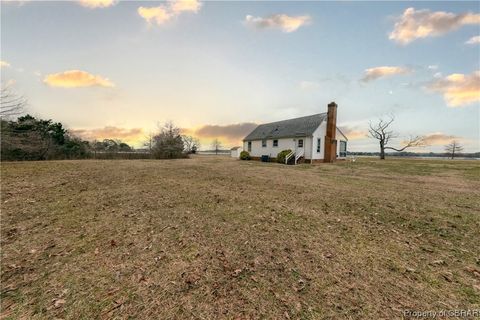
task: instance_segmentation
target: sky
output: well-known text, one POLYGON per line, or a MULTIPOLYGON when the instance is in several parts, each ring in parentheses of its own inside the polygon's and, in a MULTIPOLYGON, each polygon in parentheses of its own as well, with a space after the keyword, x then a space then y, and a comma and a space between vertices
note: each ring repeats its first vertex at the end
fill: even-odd
POLYGON ((467 152, 480 152, 480 8, 478 2, 389 1, 377 2, 318 2, 142 1, 82 0, 74 1, 1 1, 1 84, 28 98, 28 113, 61 122, 73 133, 87 139, 118 138, 140 147, 148 134, 166 121, 172 121, 186 133, 200 138, 202 149, 208 149, 213 138, 219 138, 225 147, 240 145, 243 137, 258 124, 324 112, 331 101, 338 103, 337 123, 349 139, 348 149, 352 151, 378 151, 377 141, 367 138, 369 122, 393 115, 395 119, 392 128, 400 135, 391 145, 398 148, 409 136, 424 135, 428 145, 413 151, 442 152, 446 144, 456 138, 467 152))

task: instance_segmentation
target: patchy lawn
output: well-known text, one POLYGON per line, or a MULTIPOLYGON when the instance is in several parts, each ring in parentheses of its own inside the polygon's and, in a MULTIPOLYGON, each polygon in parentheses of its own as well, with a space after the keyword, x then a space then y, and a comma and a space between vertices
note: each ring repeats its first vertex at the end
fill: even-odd
POLYGON ((480 309, 480 163, 476 161, 416 160, 385 160, 363 159, 333 164, 288 166, 207 156, 171 161, 125 160, 2 163, 1 238, 1 318, 41 319, 148 318, 208 319, 217 318, 387 319, 402 318, 404 310, 480 309))

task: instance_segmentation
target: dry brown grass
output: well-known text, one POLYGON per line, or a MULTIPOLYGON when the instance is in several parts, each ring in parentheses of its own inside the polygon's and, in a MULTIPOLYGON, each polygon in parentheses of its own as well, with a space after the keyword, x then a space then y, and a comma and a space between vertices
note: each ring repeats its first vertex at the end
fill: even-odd
POLYGON ((260 318, 331 319, 400 319, 404 309, 423 310, 480 308, 480 165, 476 161, 386 160, 361 159, 354 163, 291 166, 239 161, 218 157, 198 157, 194 159, 163 161, 150 160, 27 162, 2 164, 1 235, 1 318, 124 319, 163 318, 167 319, 260 318))

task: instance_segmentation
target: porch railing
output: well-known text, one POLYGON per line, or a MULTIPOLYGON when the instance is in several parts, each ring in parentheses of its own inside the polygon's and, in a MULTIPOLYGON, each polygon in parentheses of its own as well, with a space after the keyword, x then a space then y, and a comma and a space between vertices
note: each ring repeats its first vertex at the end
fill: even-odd
POLYGON ((304 149, 301 149, 296 153, 295 158, 295 166, 297 163, 298 159, 300 159, 304 154, 304 149))
POLYGON ((285 156, 285 164, 288 164, 289 159, 293 156, 294 156, 295 153, 292 151, 290 153, 285 156))

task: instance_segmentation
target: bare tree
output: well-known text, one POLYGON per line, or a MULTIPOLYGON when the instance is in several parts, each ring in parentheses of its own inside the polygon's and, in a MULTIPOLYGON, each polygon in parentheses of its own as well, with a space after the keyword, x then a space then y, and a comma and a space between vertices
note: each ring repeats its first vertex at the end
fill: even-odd
POLYGON ((394 122, 394 117, 390 116, 387 120, 380 118, 377 123, 369 122, 369 136, 379 141, 380 149, 380 159, 385 159, 385 150, 387 149, 396 151, 400 152, 408 148, 413 147, 420 146, 424 146, 424 141, 423 137, 419 136, 411 136, 404 144, 401 148, 395 148, 387 145, 391 140, 400 136, 392 130, 389 130, 389 126, 394 122))
POLYGON ((223 147, 219 139, 217 138, 215 138, 212 142, 212 148, 215 152, 215 154, 218 154, 218 151, 223 147))
POLYGON ((143 146, 147 147, 150 153, 152 152, 152 149, 154 141, 154 134, 150 131, 146 137, 145 135, 145 140, 143 144, 143 146))
POLYGON ((2 83, 0 102, 0 118, 3 118, 22 114, 27 103, 26 98, 13 92, 9 86, 4 86, 2 83))
POLYGON ((200 140, 192 136, 184 135, 182 137, 184 145, 185 151, 187 154, 196 153, 196 152, 200 147, 200 140))
POLYGON ((456 154, 463 151, 463 146, 460 145, 458 141, 454 140, 451 143, 445 146, 445 150, 453 160, 456 154))

